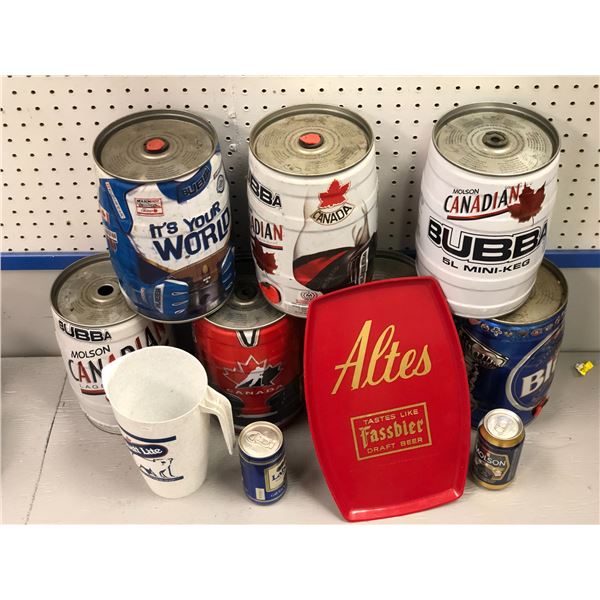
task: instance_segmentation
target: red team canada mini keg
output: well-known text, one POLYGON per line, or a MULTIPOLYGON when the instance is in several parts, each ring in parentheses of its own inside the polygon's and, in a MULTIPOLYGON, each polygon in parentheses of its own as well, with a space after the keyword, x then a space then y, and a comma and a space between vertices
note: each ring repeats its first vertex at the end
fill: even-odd
POLYGON ((236 429, 240 430, 247 425, 256 421, 268 421, 279 426, 287 424, 303 407, 303 398, 301 386, 302 366, 301 360, 303 341, 304 321, 281 313, 270 305, 260 292, 254 273, 253 262, 249 259, 236 261, 238 272, 233 294, 223 307, 208 317, 194 322, 193 333, 197 355, 207 369, 210 384, 228 397, 232 405, 236 429))

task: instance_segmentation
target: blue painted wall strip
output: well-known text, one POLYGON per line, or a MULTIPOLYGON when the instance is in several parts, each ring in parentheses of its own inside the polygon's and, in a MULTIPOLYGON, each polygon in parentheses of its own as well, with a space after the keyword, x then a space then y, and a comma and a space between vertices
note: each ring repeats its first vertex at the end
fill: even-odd
MULTIPOLYGON (((62 270, 77 260, 95 253, 89 252, 60 252, 56 253, 46 252, 12 252, 10 253, 0 253, 0 265, 2 270, 62 270)), ((561 268, 600 268, 600 250, 547 250, 546 257, 561 268)))
POLYGON ((545 256, 560 268, 600 268, 600 250, 547 250, 545 256))
POLYGON ((96 253, 90 252, 59 252, 55 253, 47 252, 12 252, 10 253, 0 253, 0 264, 2 270, 62 270, 77 260, 96 253))

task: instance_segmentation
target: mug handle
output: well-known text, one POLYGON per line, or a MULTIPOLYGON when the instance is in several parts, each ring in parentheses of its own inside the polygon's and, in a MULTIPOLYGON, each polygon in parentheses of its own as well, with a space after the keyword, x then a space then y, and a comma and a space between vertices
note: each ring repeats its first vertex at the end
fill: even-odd
POLYGON ((207 387, 206 394, 202 406, 203 410, 214 415, 218 418, 225 440, 229 454, 233 454, 233 448, 235 444, 235 433, 233 421, 231 403, 227 398, 210 387, 207 387))

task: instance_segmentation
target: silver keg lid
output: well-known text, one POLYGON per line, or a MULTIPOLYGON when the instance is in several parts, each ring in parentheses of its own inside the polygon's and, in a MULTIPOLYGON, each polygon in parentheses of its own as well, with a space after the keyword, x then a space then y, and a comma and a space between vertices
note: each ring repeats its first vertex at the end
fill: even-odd
POLYGON ((374 268, 373 281, 404 277, 417 276, 416 272, 415 261, 409 257, 399 252, 385 251, 377 251, 374 262, 374 268))
POLYGON ((483 426, 487 433, 492 437, 494 441, 505 442, 516 440, 524 434, 524 426, 520 417, 512 411, 500 408, 489 411, 483 418, 483 426))
POLYGON ((239 435, 238 443, 240 448, 247 456, 257 459, 263 459, 274 455, 283 446, 283 435, 280 429, 274 424, 264 421, 258 421, 246 426, 239 435))
POLYGON ((531 173, 548 165, 559 152, 560 144, 558 133, 551 123, 533 111, 514 105, 490 102, 466 105, 449 112, 438 121, 433 132, 433 141, 440 154, 450 162, 467 171, 483 175, 500 176, 512 176, 531 173))
POLYGON ((301 176, 314 176, 331 175, 345 170, 361 162, 373 147, 373 136, 370 126, 363 118, 345 108, 316 104, 292 106, 277 111, 269 115, 256 124, 251 133, 250 140, 250 148, 254 156, 262 163, 273 170, 286 174, 301 176))
POLYGON ((510 313, 497 318, 496 321, 520 325, 531 324, 543 321, 558 313, 566 305, 568 293, 566 280, 560 270, 548 260, 544 259, 538 271, 532 291, 525 303, 510 313))
POLYGON ((56 278, 51 290, 51 305, 59 316, 73 324, 90 327, 105 327, 112 326, 130 319, 135 314, 129 307, 119 287, 118 279, 113 269, 107 252, 79 260, 68 267, 56 278))
POLYGON ((93 156, 100 169, 113 177, 129 181, 142 183, 166 181, 183 177, 198 169, 212 157, 218 145, 216 133, 211 125, 203 119, 191 113, 173 110, 151 110, 128 115, 112 123, 99 134, 94 144, 93 156))
POLYGON ((236 260, 236 279, 233 292, 221 308, 207 317, 206 320, 222 328, 234 330, 248 330, 267 326, 287 316, 273 307, 264 297, 259 288, 255 273, 252 259, 247 259, 236 260))

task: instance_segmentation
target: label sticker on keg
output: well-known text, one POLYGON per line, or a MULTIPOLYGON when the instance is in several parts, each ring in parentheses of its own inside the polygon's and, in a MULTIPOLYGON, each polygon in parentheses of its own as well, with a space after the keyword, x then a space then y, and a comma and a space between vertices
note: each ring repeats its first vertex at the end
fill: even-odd
POLYGON ((118 245, 118 238, 117 233, 105 226, 104 228, 104 232, 108 247, 112 252, 116 252, 118 245))
POLYGON ((163 205, 161 197, 153 198, 139 198, 135 197, 136 210, 136 214, 143 216, 149 215, 150 216, 163 216, 163 205))
POLYGON ((480 192, 479 188, 464 189, 454 188, 444 201, 443 207, 448 219, 458 221, 483 219, 507 213, 519 222, 525 222, 535 216, 541 211, 543 202, 545 198, 545 182, 537 190, 525 183, 490 192, 480 192))

